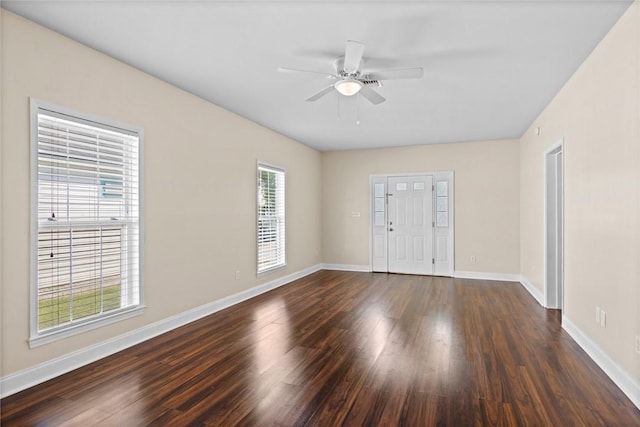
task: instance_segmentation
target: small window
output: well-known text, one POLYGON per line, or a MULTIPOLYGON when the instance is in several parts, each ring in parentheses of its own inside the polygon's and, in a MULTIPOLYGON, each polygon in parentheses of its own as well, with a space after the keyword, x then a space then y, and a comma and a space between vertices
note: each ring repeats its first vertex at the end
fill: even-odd
POLYGON ((141 309, 140 280, 140 198, 139 183, 140 139, 139 130, 125 129, 32 101, 33 136, 33 186, 35 204, 32 213, 34 232, 32 245, 34 278, 32 294, 32 308, 31 345, 37 345, 68 335, 70 331, 79 331, 126 316, 141 309))
POLYGON ((285 265, 285 170, 262 164, 258 164, 257 201, 257 272, 262 273, 285 265))
POLYGON ((448 203, 449 205, 448 196, 448 181, 437 181, 436 186, 436 227, 449 227, 448 203))
POLYGON ((385 193, 384 188, 385 184, 381 183, 376 183, 374 186, 374 224, 376 226, 385 226, 385 193))

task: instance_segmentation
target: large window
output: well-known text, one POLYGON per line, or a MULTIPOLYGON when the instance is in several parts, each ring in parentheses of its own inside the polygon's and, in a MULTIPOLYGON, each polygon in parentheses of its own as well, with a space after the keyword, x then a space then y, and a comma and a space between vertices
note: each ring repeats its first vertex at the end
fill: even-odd
POLYGON ((33 267, 31 345, 37 345, 69 334, 71 330, 81 330, 131 315, 141 310, 140 269, 140 195, 139 191, 141 131, 89 119, 62 109, 33 101, 32 108, 34 205, 33 210, 33 267))
POLYGON ((285 265, 285 173, 282 169, 259 163, 258 167, 257 216, 257 272, 261 273, 285 265))

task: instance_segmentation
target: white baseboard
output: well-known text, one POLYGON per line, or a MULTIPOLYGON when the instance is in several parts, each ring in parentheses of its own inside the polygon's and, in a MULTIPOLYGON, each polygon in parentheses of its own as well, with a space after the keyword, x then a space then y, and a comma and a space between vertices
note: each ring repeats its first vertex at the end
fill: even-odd
POLYGON ((590 339, 588 335, 575 325, 568 317, 563 315, 562 320, 562 327, 590 357, 628 397, 640 410, 640 384, 625 370, 616 363, 609 355, 590 339))
POLYGON ((71 371, 172 330, 231 306, 299 279, 322 269, 323 264, 318 264, 299 271, 246 290, 194 308, 162 320, 153 323, 113 338, 22 370, 0 378, 0 399, 71 371))
POLYGON ((514 274, 495 273, 481 272, 459 271, 454 271, 454 278, 474 279, 485 280, 506 281, 510 281, 519 282, 521 276, 514 274))
MULTIPOLYGON (((455 271, 453 277, 457 278, 474 279, 504 281, 510 281, 519 282, 521 276, 516 274, 491 273, 481 272, 455 271)), ((323 269, 332 270, 362 272, 372 272, 370 266, 366 265, 331 264, 329 262, 321 265, 323 269)))
POLYGON ((520 276, 519 280, 522 285, 536 300, 540 305, 544 307, 545 306, 544 301, 544 297, 542 293, 529 281, 524 276, 520 276))
POLYGON ((366 265, 357 265, 335 264, 330 264, 324 263, 326 264, 322 264, 322 268, 328 270, 350 271, 359 272, 371 272, 370 266, 366 265))

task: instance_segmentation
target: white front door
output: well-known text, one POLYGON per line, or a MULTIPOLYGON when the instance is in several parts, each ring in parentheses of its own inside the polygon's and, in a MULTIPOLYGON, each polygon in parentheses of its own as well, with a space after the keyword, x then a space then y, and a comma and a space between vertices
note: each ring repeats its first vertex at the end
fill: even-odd
POLYGON ((388 177, 388 271, 392 273, 417 274, 433 275, 433 178, 430 174, 419 176, 388 177))

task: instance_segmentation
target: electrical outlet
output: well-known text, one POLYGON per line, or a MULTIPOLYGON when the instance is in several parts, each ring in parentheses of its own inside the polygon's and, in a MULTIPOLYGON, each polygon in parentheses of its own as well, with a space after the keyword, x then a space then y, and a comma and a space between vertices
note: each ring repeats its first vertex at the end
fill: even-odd
POLYGON ((636 353, 639 354, 640 354, 640 335, 636 335, 636 353))
POLYGON ((602 327, 606 327, 606 312, 603 310, 601 310, 600 313, 600 324, 602 327))
POLYGON ((237 270, 235 272, 235 279, 238 280, 240 279, 240 272, 241 271, 237 270))
POLYGON ((600 307, 596 307, 595 310, 595 319, 596 323, 600 323, 600 315, 601 311, 600 307))
POLYGON ((476 261, 476 257, 477 256, 473 255, 470 257, 470 261, 473 263, 477 262, 476 261))

